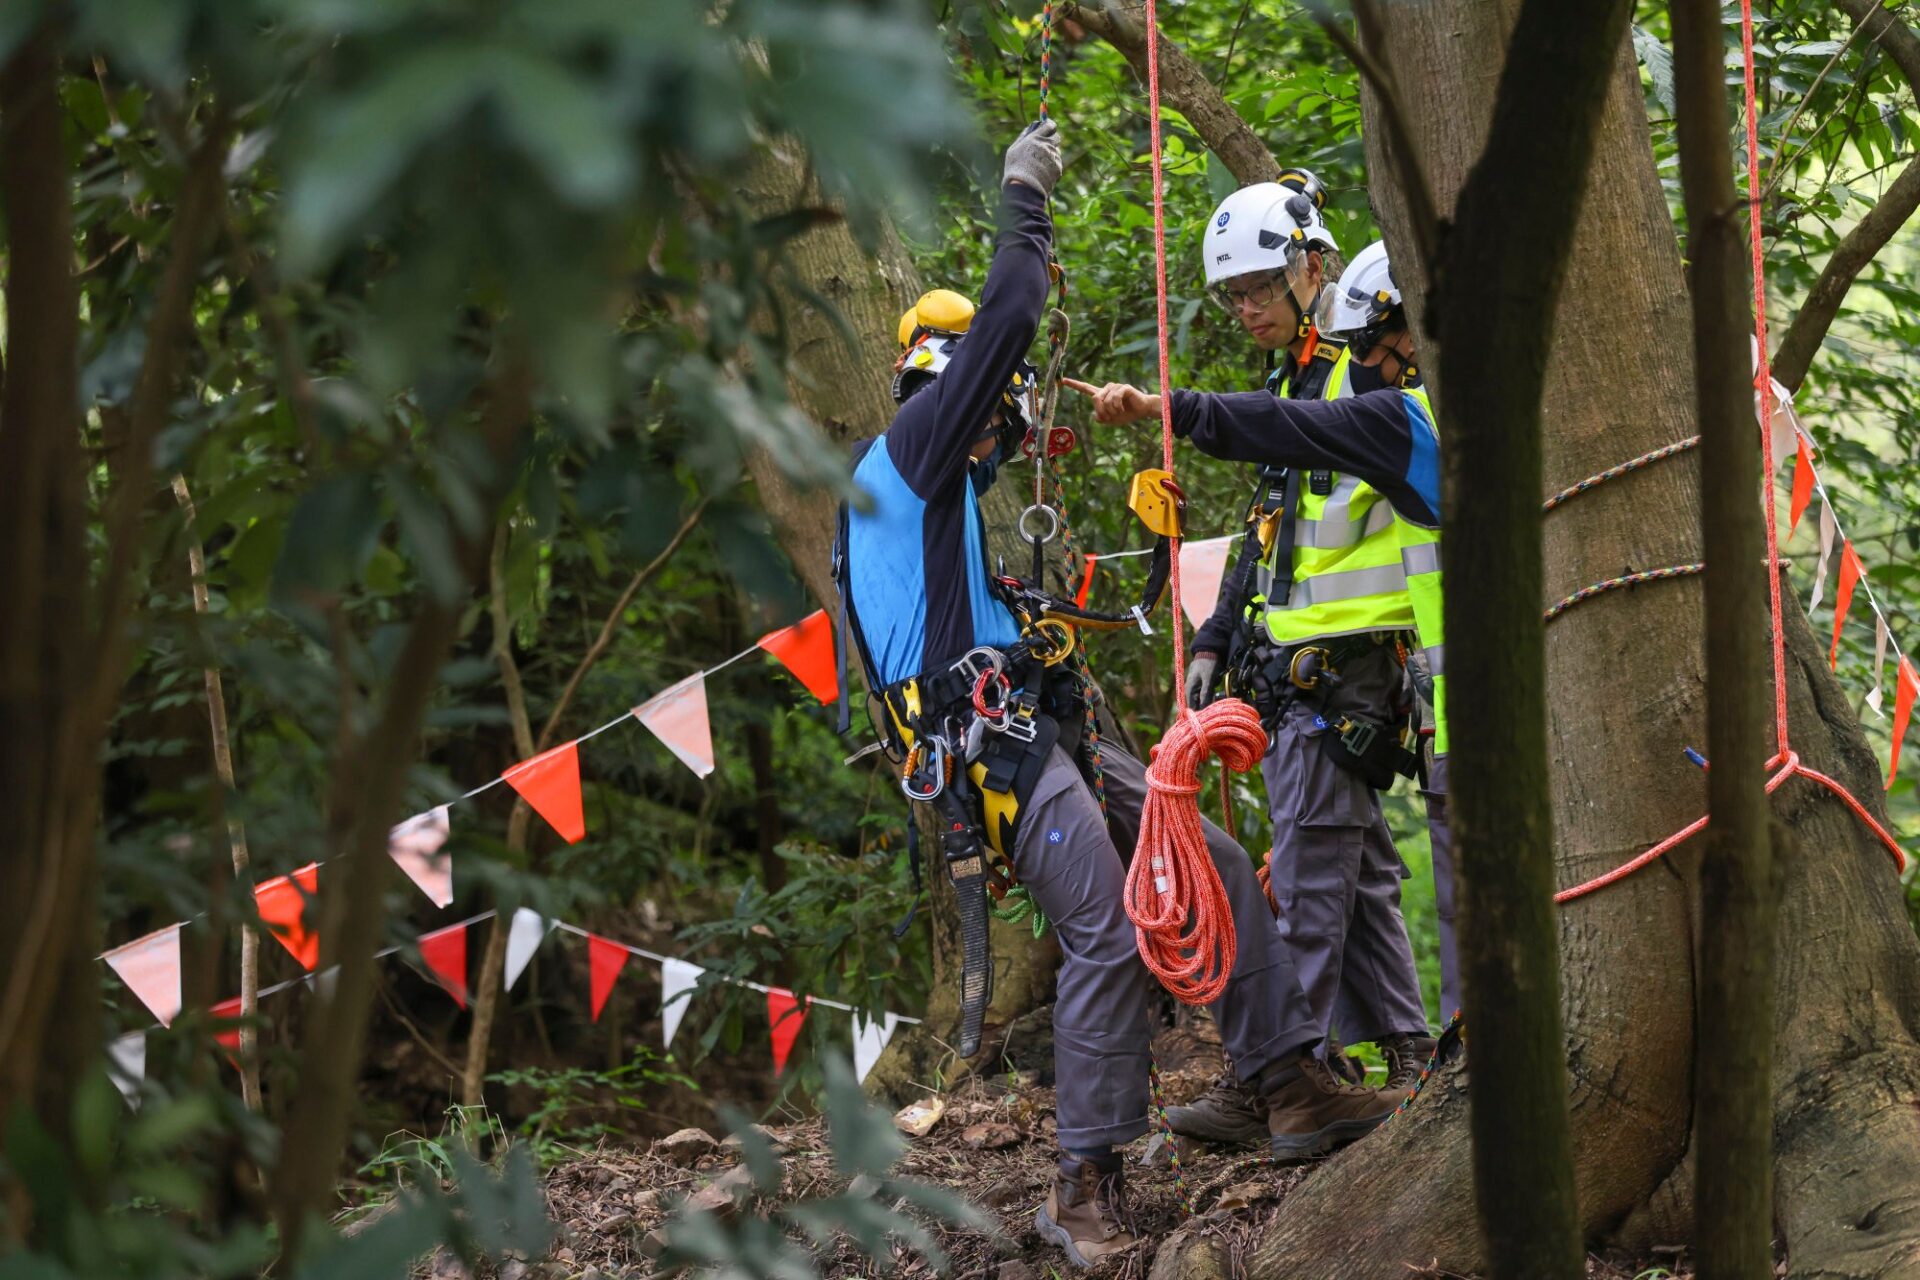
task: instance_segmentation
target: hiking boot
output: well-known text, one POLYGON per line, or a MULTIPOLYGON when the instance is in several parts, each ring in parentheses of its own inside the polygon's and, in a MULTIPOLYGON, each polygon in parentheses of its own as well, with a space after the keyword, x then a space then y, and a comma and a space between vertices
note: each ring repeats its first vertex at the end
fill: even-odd
POLYGON ((1271 1150, 1277 1159, 1296 1160, 1326 1154, 1366 1134, 1393 1114, 1404 1094, 1347 1084, 1323 1061, 1308 1051, 1286 1066, 1274 1069, 1263 1079, 1271 1150))
POLYGON ((1258 1147, 1268 1141, 1265 1101, 1253 1086, 1240 1080, 1230 1068, 1219 1075, 1207 1092, 1189 1104, 1166 1108, 1166 1123, 1176 1135, 1219 1145, 1238 1147, 1258 1147))
POLYGON ((1423 1035, 1402 1034, 1383 1037, 1377 1041, 1377 1046, 1387 1065, 1387 1077, 1383 1088, 1404 1095, 1418 1082, 1421 1073, 1432 1059, 1438 1043, 1437 1039, 1423 1035))
POLYGON ((1123 1157, 1117 1152, 1098 1160, 1084 1160, 1063 1154, 1045 1204, 1036 1213, 1036 1228, 1042 1239, 1062 1249, 1075 1266, 1086 1268, 1133 1245, 1137 1238, 1122 1222, 1126 1214, 1123 1157))

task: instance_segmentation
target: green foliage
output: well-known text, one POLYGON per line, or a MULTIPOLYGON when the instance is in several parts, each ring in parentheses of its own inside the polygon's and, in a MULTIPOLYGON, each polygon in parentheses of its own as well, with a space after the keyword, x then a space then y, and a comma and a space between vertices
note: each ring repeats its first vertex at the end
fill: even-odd
POLYGON ((683 1074, 662 1068, 665 1058, 644 1044, 637 1044, 627 1062, 612 1070, 594 1071, 579 1067, 507 1069, 489 1076, 489 1082, 508 1088, 529 1089, 538 1100, 517 1126, 519 1137, 541 1167, 549 1166, 576 1150, 623 1131, 605 1117, 647 1110, 647 1104, 638 1094, 644 1087, 674 1083, 695 1090, 699 1086, 683 1074))
MULTIPOLYGON (((884 1261, 896 1245, 920 1254, 935 1272, 945 1271, 946 1259, 924 1219, 991 1231, 991 1223, 981 1211, 948 1190, 892 1175, 891 1170, 906 1146, 885 1112, 867 1102, 844 1058, 835 1054, 825 1062, 826 1106, 832 1137, 835 1171, 846 1184, 832 1195, 785 1204, 767 1215, 748 1214, 727 1222, 693 1205, 668 1223, 666 1263, 712 1267, 727 1275, 785 1280, 819 1275, 816 1250, 824 1251, 843 1235, 866 1256, 884 1261), (808 1249, 793 1237, 809 1239, 817 1249, 808 1249), (916 1212, 888 1206, 903 1202, 916 1212)), ((759 1195, 778 1198, 782 1184, 779 1161, 768 1139, 736 1112, 732 1124, 759 1195)))

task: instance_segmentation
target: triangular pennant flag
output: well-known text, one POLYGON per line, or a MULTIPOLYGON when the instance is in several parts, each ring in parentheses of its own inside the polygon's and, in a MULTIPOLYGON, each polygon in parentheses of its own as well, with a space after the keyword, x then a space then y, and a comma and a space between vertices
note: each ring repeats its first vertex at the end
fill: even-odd
POLYGON ((714 759, 704 672, 700 672, 660 693, 634 709, 631 713, 698 776, 704 778, 714 771, 714 759))
POLYGON ((823 703, 832 703, 837 700, 839 677, 832 621, 824 609, 815 612, 793 625, 764 635, 756 641, 758 647, 775 657, 823 703))
POLYGON ((1218 598, 1228 556, 1232 546, 1232 537, 1224 537, 1183 543, 1180 548, 1181 605, 1191 625, 1198 628, 1212 615, 1218 598))
POLYGON ((898 1025, 898 1015, 889 1012, 877 1023, 871 1022, 857 1012, 854 1016, 854 1036, 853 1057, 857 1081, 862 1083, 886 1047, 898 1025))
POLYGON ((315 968, 319 959, 320 941, 318 929, 309 927, 306 921, 308 907, 317 892, 318 864, 311 864, 294 872, 266 881, 256 887, 256 903, 260 918, 274 938, 309 972, 315 968))
POLYGON ((1794 534, 1813 493, 1813 464, 1805 443, 1801 441, 1797 448, 1789 511, 1789 539, 1794 534))
POLYGON ((1837 532, 1837 525, 1831 506, 1823 500, 1820 515, 1820 545, 1815 567, 1813 590, 1808 607, 1809 614, 1817 609, 1823 596, 1831 552, 1837 532))
POLYGON ((420 814, 393 828, 389 836, 389 854, 414 884, 421 889, 436 907, 444 908, 451 904, 453 897, 451 855, 441 851, 450 834, 449 807, 441 806, 426 813, 420 814))
POLYGON ((180 1010, 182 1003, 180 925, 176 924, 109 951, 102 957, 163 1026, 169 1026, 180 1010))
POLYGON ((554 925, 532 909, 523 907, 515 910, 510 924, 503 977, 505 990, 511 990, 527 966, 540 943, 554 925))
POLYGON ((109 1077, 131 1107, 138 1109, 140 1098, 140 1089, 145 1077, 146 1047, 146 1032, 136 1031, 115 1038, 106 1047, 109 1077))
POLYGON ((771 1040, 776 1076, 780 1075, 783 1071, 811 1004, 811 998, 799 999, 789 990, 774 988, 767 993, 767 1007, 771 1031, 771 1040))
POLYGON ((340 965, 332 965, 325 969, 309 975, 304 981, 306 986, 321 999, 329 1002, 333 999, 337 989, 340 965))
POLYGON ((1866 698, 1866 703, 1878 717, 1884 718, 1883 703, 1883 684, 1884 668, 1889 640, 1889 626, 1876 607, 1875 611, 1876 625, 1874 667, 1874 685, 1866 698))
POLYGON ((418 944, 421 958, 436 981, 446 989, 460 1007, 467 1007, 467 923, 463 922, 419 937, 418 944))
POLYGON ((217 1043, 227 1050, 230 1060, 235 1061, 236 1070, 239 1063, 231 1057, 240 1051, 241 1036, 238 1021, 242 1015, 242 998, 237 996, 213 1005, 209 1011, 214 1027, 213 1037, 217 1043))
POLYGON ((584 839, 585 829, 577 742, 567 743, 512 766, 500 775, 570 844, 584 839))
POLYGON ((1892 739, 1892 747, 1887 789, 1891 789, 1896 778, 1903 740, 1908 726, 1916 694, 1920 692, 1920 680, 1904 655, 1898 662, 1896 678, 1896 703, 1892 739))
POLYGON ((704 970, 700 967, 678 959, 668 958, 662 964, 662 989, 663 1047, 669 1049, 690 1003, 692 993, 697 987, 704 970))
POLYGON ((625 947, 597 935, 589 934, 591 1010, 592 1019, 596 1024, 618 977, 631 955, 625 947))
POLYGON ((1836 592, 1830 656, 1830 669, 1837 670, 1837 659, 1842 629, 1846 620, 1856 584, 1863 575, 1863 567, 1851 543, 1849 539, 1843 542, 1841 557, 1841 570, 1836 592))

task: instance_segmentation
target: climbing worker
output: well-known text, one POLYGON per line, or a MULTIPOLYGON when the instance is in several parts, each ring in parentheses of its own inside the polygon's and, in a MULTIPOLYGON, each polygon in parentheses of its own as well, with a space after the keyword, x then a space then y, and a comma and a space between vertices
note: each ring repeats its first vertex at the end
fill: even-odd
MULTIPOLYGON (((1254 628, 1228 686, 1257 706, 1272 736, 1263 768, 1275 830, 1269 870, 1280 922, 1322 1037, 1336 1024, 1351 1041, 1373 1040, 1389 1061, 1388 1091, 1404 1095, 1433 1050, 1399 900, 1405 873, 1377 797, 1400 774, 1416 774, 1418 757, 1409 747, 1411 696, 1403 658, 1410 633, 1437 634, 1437 474, 1408 480, 1409 462, 1433 463, 1438 455, 1424 394, 1414 387, 1378 385, 1382 365, 1405 381, 1413 366, 1375 356, 1362 366, 1349 346, 1339 351, 1320 400, 1280 399, 1266 390, 1228 395, 1174 394, 1175 430, 1209 454, 1265 467, 1256 525, 1249 532, 1258 567, 1246 604, 1254 628), (1425 566, 1433 560, 1430 624, 1416 608, 1405 565, 1425 566)), ((1193 1105, 1169 1110, 1175 1131, 1214 1142, 1244 1143, 1262 1127, 1261 1098, 1224 1079, 1193 1105)), ((1159 413, 1158 399, 1121 383, 1094 388, 1069 380, 1064 384, 1094 397, 1097 420, 1116 424, 1159 413)))
MULTIPOLYGON (((905 762, 905 790, 932 805, 943 833, 944 859, 962 903, 963 934, 991 844, 1052 923, 1061 948, 1054 1019, 1060 1161, 1036 1227, 1077 1266, 1089 1266, 1134 1243, 1125 1215, 1123 1163, 1115 1149, 1148 1127, 1148 977, 1123 905, 1125 850, 1133 848, 1147 785, 1140 762, 1104 743, 1092 781, 1083 770, 1085 691, 1063 663, 1046 664, 1067 640, 1023 624, 1008 602, 1013 586, 989 570, 978 497, 1036 420, 1032 410, 1035 372, 1025 359, 1046 302, 1051 228, 1046 199, 1062 168, 1057 136, 1050 123, 1024 133, 1006 151, 1000 234, 977 311, 956 293, 935 289, 903 317, 894 389, 901 406, 888 430, 857 452, 853 479, 869 500, 844 507, 835 560, 843 614, 875 698, 875 731, 905 762)), ((1287 1159, 1319 1154, 1362 1135, 1393 1111, 1394 1096, 1337 1081, 1317 1054, 1311 1012, 1246 855, 1222 830, 1205 830, 1239 937, 1236 958, 1216 1014, 1239 1069, 1266 1102, 1271 1151, 1287 1159)), ((971 1052, 965 1009, 976 996, 970 955, 963 970, 961 1052, 971 1052)))
MULTIPOLYGON (((1446 1019, 1464 1008, 1459 976, 1452 841, 1447 809, 1448 775, 1445 741, 1439 733, 1445 676, 1437 553, 1430 577, 1409 571, 1408 588, 1414 599, 1422 648, 1409 658, 1408 669, 1435 731, 1421 736, 1427 754, 1420 780, 1427 813, 1439 940, 1441 1018, 1446 1019), (1418 593, 1434 593, 1424 614, 1418 593)), ((1377 241, 1361 252, 1338 282, 1326 311, 1326 328, 1345 341, 1354 355, 1344 389, 1348 395, 1382 386, 1400 386, 1424 395, 1400 288, 1394 280, 1385 241, 1377 241)))

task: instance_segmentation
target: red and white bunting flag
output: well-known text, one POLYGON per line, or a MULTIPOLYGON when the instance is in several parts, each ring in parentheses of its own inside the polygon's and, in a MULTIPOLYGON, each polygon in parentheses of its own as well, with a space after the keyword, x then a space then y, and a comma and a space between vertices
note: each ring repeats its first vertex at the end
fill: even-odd
POLYGON ((1890 765, 1887 786, 1889 791, 1897 777, 1903 740, 1908 727, 1916 694, 1920 694, 1920 679, 1906 658, 1902 657, 1898 664, 1896 679, 1896 697, 1890 765))
POLYGON ((669 957, 662 964, 662 989, 663 1047, 670 1048, 704 970, 697 965, 669 957))
POLYGON ((1822 501, 1819 524, 1820 544, 1814 572, 1814 584, 1808 607, 1809 614, 1816 610, 1823 597, 1831 553, 1837 533, 1837 523, 1830 505, 1822 501))
POLYGON ((241 1036, 238 1022, 242 1015, 242 997, 236 996, 213 1005, 209 1012, 214 1027, 213 1039, 226 1050, 230 1062, 238 1069, 237 1055, 240 1048, 241 1036))
POLYGON ((790 990, 775 988, 767 992, 767 1007, 771 1031, 771 1040, 776 1076, 782 1074, 811 1004, 811 998, 799 999, 790 990))
POLYGON ((863 1082, 887 1045, 898 1026, 898 1015, 888 1011, 879 1022, 870 1022, 857 1012, 854 1016, 854 1034, 853 1057, 857 1081, 863 1082))
POLYGON ((1842 630, 1849 611, 1855 586, 1863 575, 1864 569, 1850 541, 1845 540, 1842 547, 1840 574, 1836 592, 1830 656, 1830 669, 1837 670, 1837 659, 1842 630))
POLYGON ((317 893, 318 864, 310 864, 294 872, 274 878, 256 886, 256 904, 260 918, 270 934, 310 973, 319 960, 320 942, 316 909, 313 928, 307 922, 308 909, 317 893))
POLYGON ((446 908, 453 901, 453 882, 451 855, 441 851, 450 834, 449 806, 442 806, 409 819, 390 830, 389 854, 412 882, 439 908, 446 908))
POLYGON ((1217 602, 1228 557, 1233 545, 1231 536, 1205 540, 1183 542, 1180 547, 1181 605, 1191 625, 1198 629, 1211 615, 1217 602))
POLYGON ((116 1088, 120 1091, 130 1108, 138 1109, 140 1101, 140 1088, 145 1079, 146 1035, 145 1031, 135 1031, 118 1037, 106 1046, 109 1075, 116 1088))
POLYGON ((839 676, 832 620, 824 609, 816 611, 797 623, 762 636, 756 642, 757 646, 779 660, 821 702, 831 704, 837 700, 839 676))
POLYGON ((660 693, 632 710, 632 714, 698 776, 705 779, 715 768, 704 672, 700 672, 660 693))
POLYGON ((433 977, 455 1000, 460 1007, 466 1008, 468 998, 467 975, 467 923, 461 923, 420 936, 417 942, 421 958, 433 977))
POLYGON ((109 951, 102 957, 127 986, 163 1026, 169 1026, 182 1007, 180 924, 175 924, 109 951))
POLYGON ((541 942, 553 927, 553 923, 530 908, 517 908, 511 918, 503 976, 504 990, 511 990, 541 942))
POLYGON ((1874 672, 1874 684, 1866 699, 1866 703, 1878 717, 1884 718, 1883 703, 1883 687, 1884 667, 1890 638, 1888 625, 1885 618, 1876 610, 1874 672))
POLYGON ((1799 441, 1795 458, 1795 466, 1790 501, 1788 538, 1792 537, 1812 497, 1814 489, 1814 472, 1811 457, 1804 441, 1799 441))
POLYGON ((591 1017, 596 1024, 620 974, 630 957, 630 953, 624 946, 589 932, 588 936, 590 968, 591 1017))
POLYGON ((585 826, 577 741, 567 743, 509 767, 500 776, 569 843, 576 843, 585 837, 585 826))

